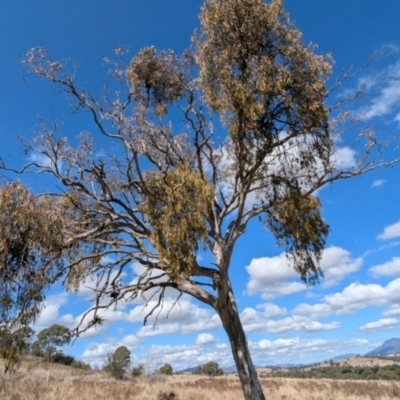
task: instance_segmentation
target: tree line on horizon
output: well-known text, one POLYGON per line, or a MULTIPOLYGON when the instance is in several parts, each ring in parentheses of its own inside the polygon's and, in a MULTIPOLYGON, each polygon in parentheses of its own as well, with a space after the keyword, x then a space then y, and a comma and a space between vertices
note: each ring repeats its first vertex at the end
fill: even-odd
MULTIPOLYGON (((31 328, 27 328, 24 334, 26 340, 23 352, 24 354, 44 359, 48 363, 54 363, 84 369, 92 369, 90 365, 82 361, 78 360, 73 356, 65 353, 59 348, 70 343, 71 337, 71 333, 69 329, 59 324, 54 324, 38 332, 36 341, 32 341, 35 331, 31 328)), ((107 355, 101 370, 105 371, 118 380, 124 379, 125 374, 130 374, 134 377, 142 376, 145 372, 145 363, 140 363, 132 367, 130 358, 131 352, 126 346, 119 346, 114 352, 107 355)), ((218 376, 224 375, 223 371, 216 362, 211 361, 205 364, 197 366, 192 373, 197 375, 218 376)), ((155 370, 152 374, 169 375, 173 374, 173 367, 168 363, 166 363, 155 370)), ((3 345, 1 341, 9 340, 6 330, 0 330, 0 346, 3 345)))

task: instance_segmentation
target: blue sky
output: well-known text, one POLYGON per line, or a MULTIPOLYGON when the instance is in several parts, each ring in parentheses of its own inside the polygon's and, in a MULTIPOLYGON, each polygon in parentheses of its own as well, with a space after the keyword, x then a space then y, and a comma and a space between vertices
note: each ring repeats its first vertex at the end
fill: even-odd
MULTIPOLYGON (((307 288, 287 265, 285 257, 265 230, 254 221, 238 244, 232 263, 233 284, 254 360, 257 366, 285 362, 308 362, 322 360, 348 352, 364 354, 391 337, 400 337, 400 166, 375 171, 365 176, 324 188, 319 192, 324 206, 324 215, 331 228, 322 266, 326 276, 319 286, 307 288)), ((18 152, 15 135, 33 136, 38 113, 46 119, 53 115, 66 121, 62 134, 73 136, 83 129, 84 119, 77 117, 69 119, 67 102, 47 85, 34 79, 22 80, 25 70, 18 59, 30 48, 42 45, 55 59, 79 61, 81 65, 78 75, 84 78, 93 90, 101 89, 105 74, 101 58, 111 55, 114 48, 121 45, 128 47, 132 57, 141 47, 153 45, 160 49, 171 48, 178 53, 189 45, 192 32, 198 25, 197 16, 202 0, 65 0, 49 1, 8 0, 2 3, 0 15, 0 157, 18 152)), ((337 0, 328 2, 316 0, 286 0, 284 4, 292 19, 303 32, 305 43, 313 42, 319 45, 319 53, 331 52, 335 60, 334 77, 344 68, 363 66, 374 51, 384 48, 392 50, 392 55, 378 60, 359 76, 368 84, 367 97, 357 105, 365 120, 384 138, 400 132, 400 31, 398 27, 400 4, 397 0, 337 0)), ((185 296, 166 320, 162 314, 154 330, 151 324, 143 328, 143 305, 139 302, 106 312, 107 323, 78 340, 65 351, 95 365, 101 364, 107 354, 123 343, 131 350, 133 363, 144 362, 151 368, 168 361, 176 370, 213 360, 223 365, 233 365, 229 344, 214 311, 185 296)), ((90 281, 77 295, 53 290, 35 327, 38 331, 54 323, 64 324, 72 328, 90 303, 90 281)), ((343 141, 341 159, 344 165, 351 165, 356 157, 357 145, 355 141, 343 141)), ((359 81, 351 79, 342 90, 353 90, 359 81)), ((34 186, 44 183, 36 177, 26 178, 34 186)), ((22 156, 14 156, 10 161, 17 164, 25 161, 22 156)), ((132 272, 141 267, 132 265, 132 272)))

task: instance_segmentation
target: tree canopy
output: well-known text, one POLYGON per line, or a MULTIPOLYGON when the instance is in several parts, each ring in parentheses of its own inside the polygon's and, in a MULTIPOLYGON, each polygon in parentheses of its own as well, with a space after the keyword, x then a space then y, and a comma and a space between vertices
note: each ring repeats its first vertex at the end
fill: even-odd
POLYGON ((192 296, 215 309, 228 336, 246 400, 264 398, 250 354, 230 279, 232 254, 237 242, 253 219, 259 219, 285 250, 291 264, 306 284, 314 284, 323 276, 319 264, 329 228, 322 215, 318 189, 337 180, 351 178, 384 165, 391 165, 400 159, 380 159, 381 144, 372 131, 360 129, 356 135, 365 148, 354 167, 344 168, 337 161, 341 124, 345 124, 350 115, 326 104, 330 91, 326 88, 333 64, 331 57, 317 54, 315 46, 304 46, 300 31, 293 25, 279 0, 205 0, 200 14, 201 30, 193 37, 193 47, 179 56, 171 50, 162 51, 149 47, 137 52, 128 65, 124 63, 124 50, 118 47, 116 60, 106 60, 114 68, 117 90, 98 98, 76 83, 75 72, 53 59, 40 46, 29 50, 24 60, 28 73, 51 82, 68 96, 73 112, 85 110, 92 119, 94 132, 80 131, 77 142, 60 136, 56 125, 44 126, 34 141, 22 140, 26 153, 36 155, 35 161, 14 172, 48 174, 54 178, 59 188, 49 195, 33 196, 17 183, 4 185, 3 196, 13 196, 22 204, 15 219, 6 218, 16 201, 1 202, 3 220, 0 229, 14 229, 16 240, 13 246, 7 245, 8 234, 2 234, 0 244, 4 261, 0 274, 7 274, 2 295, 5 300, 12 294, 18 276, 23 290, 5 302, 6 321, 19 320, 30 323, 38 313, 46 285, 63 276, 67 289, 78 289, 81 282, 88 278, 96 280, 93 305, 85 314, 75 331, 76 335, 103 321, 102 310, 142 296, 147 303, 154 298, 159 299, 147 316, 163 305, 166 289, 176 289, 177 299, 184 294, 192 296), (144 268, 133 284, 127 284, 120 278, 134 260, 144 268), (36 266, 34 276, 52 271, 44 281, 35 280, 30 293, 30 265, 36 266), (201 250, 207 253, 214 261, 203 265, 197 256, 201 250), (31 216, 34 222, 26 228, 24 214, 31 216), (31 215, 31 203, 40 213, 31 215))
POLYGON ((111 375, 117 379, 122 379, 125 372, 127 368, 130 364, 130 355, 131 353, 126 346, 119 346, 114 352, 111 356, 109 356, 104 367, 104 370, 109 372, 111 375))
POLYGON ((224 375, 224 371, 220 368, 219 367, 218 363, 211 361, 207 363, 202 365, 197 366, 193 372, 193 374, 205 375, 214 376, 220 376, 224 375))
POLYGON ((37 336, 37 341, 32 345, 35 347, 46 355, 48 362, 50 362, 52 355, 56 352, 58 347, 63 346, 71 341, 71 337, 69 329, 63 326, 56 324, 51 325, 51 326, 40 331, 37 336))
POLYGON ((168 363, 166 363, 161 367, 160 367, 158 372, 161 374, 166 375, 172 375, 173 371, 173 370, 172 366, 168 363))

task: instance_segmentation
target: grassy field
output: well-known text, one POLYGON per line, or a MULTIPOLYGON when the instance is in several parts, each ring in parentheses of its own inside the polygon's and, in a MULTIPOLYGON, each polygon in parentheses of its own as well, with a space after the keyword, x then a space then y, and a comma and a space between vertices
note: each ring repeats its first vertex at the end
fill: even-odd
MULTIPOLYGON (((129 377, 123 381, 116 381, 103 372, 95 371, 85 371, 52 364, 49 371, 45 365, 33 366, 27 363, 17 373, 11 376, 0 375, 0 400, 74 400, 78 399, 87 400, 127 400, 131 399, 144 400, 238 400, 243 399, 239 381, 237 377, 230 376, 214 378, 205 378, 200 376, 186 375, 161 376, 153 375, 133 379, 129 377)), ((378 400, 392 400, 400 398, 400 382, 382 381, 352 381, 270 378, 261 378, 266 398, 272 400, 359 400, 363 399, 378 400)))

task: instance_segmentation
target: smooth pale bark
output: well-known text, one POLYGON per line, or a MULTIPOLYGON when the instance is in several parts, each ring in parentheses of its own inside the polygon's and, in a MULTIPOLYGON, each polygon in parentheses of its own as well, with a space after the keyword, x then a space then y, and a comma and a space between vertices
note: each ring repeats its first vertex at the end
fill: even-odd
POLYGON ((265 398, 253 363, 250 354, 245 334, 239 315, 229 278, 226 276, 219 287, 218 304, 219 309, 218 312, 230 341, 233 355, 244 394, 245 400, 265 400, 265 398))

